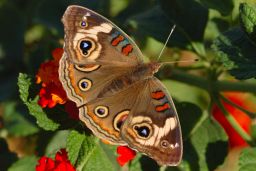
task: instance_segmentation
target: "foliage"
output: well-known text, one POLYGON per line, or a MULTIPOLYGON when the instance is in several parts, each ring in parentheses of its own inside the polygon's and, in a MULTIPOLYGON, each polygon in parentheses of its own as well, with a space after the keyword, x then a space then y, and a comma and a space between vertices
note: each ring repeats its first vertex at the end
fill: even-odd
POLYGON ((225 117, 226 121, 246 144, 241 151, 237 160, 233 162, 237 170, 249 170, 255 167, 256 159, 255 141, 256 129, 253 121, 255 116, 255 107, 256 79, 256 4, 249 0, 245 1, 237 0, 144 0, 75 0, 65 1, 61 0, 27 1, 12 1, 0 0, 0 18, 1 22, 0 35, 0 137, 0 162, 0 168, 4 170, 33 170, 42 156, 53 157, 60 149, 65 148, 71 163, 78 170, 125 170, 138 171, 142 170, 181 171, 205 171, 225 167, 228 156, 233 147, 229 145, 230 135, 226 130, 227 126, 212 117, 213 107, 218 108, 218 114, 225 117), (178 26, 171 37, 160 61, 192 60, 198 58, 199 62, 177 63, 175 67, 167 66, 162 67, 156 76, 161 79, 173 97, 179 115, 183 136, 184 150, 183 159, 180 165, 176 167, 160 167, 151 159, 141 154, 137 154, 136 158, 121 168, 117 161, 116 147, 104 144, 97 138, 75 117, 71 117, 69 111, 64 104, 58 104, 52 108, 43 108, 38 104, 40 85, 36 84, 35 77, 41 64, 47 60, 51 60, 51 53, 54 49, 63 47, 63 26, 60 20, 67 6, 73 4, 85 6, 107 17, 134 38, 145 55, 145 61, 156 59, 174 23, 178 26), (32 138, 36 140, 31 147, 11 149, 10 137, 22 138, 29 142, 32 138), (231 98, 225 98, 225 91, 236 91, 246 95, 247 99, 242 105, 231 98), (252 121, 251 130, 244 129, 239 120, 241 111, 244 115, 248 115, 252 121), (235 118, 234 109, 239 110, 235 118))

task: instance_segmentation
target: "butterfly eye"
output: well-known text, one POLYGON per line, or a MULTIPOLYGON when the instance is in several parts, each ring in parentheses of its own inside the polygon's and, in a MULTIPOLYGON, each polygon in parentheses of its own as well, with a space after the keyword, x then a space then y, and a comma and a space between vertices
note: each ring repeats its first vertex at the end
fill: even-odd
POLYGON ((152 130, 150 125, 145 123, 141 124, 139 124, 134 126, 133 128, 137 135, 141 138, 146 139, 150 137, 152 133, 152 130))
POLYGON ((99 117, 103 117, 107 116, 109 111, 107 107, 103 106, 98 106, 94 109, 94 113, 99 117))
POLYGON ((83 91, 87 91, 91 88, 92 84, 92 83, 89 79, 85 79, 85 78, 79 81, 79 88, 83 91))

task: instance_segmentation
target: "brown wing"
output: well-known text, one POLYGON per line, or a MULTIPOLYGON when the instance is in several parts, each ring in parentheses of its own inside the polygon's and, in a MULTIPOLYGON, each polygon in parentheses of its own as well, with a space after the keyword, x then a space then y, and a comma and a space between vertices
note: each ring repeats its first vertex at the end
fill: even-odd
POLYGON ((181 131, 178 116, 175 107, 167 91, 158 79, 154 78, 150 78, 145 80, 140 81, 113 95, 97 99, 90 102, 85 105, 80 107, 79 112, 80 119, 93 131, 95 135, 102 139, 106 140, 113 144, 123 145, 127 143, 132 148, 144 153, 155 160, 161 165, 176 165, 180 162, 182 155, 182 147, 183 149, 181 131))
POLYGON ((59 77, 65 90, 67 93, 69 99, 76 102, 78 106, 82 105, 93 99, 97 98, 100 92, 110 84, 112 80, 128 72, 142 62, 142 55, 140 51, 133 41, 122 31, 116 26, 108 20, 100 15, 88 9, 78 6, 69 6, 65 12, 62 19, 63 23, 64 23, 65 35, 64 55, 60 61, 59 72, 59 77), (130 52, 128 47, 130 47, 130 52))
POLYGON ((159 80, 155 78, 147 79, 146 87, 140 91, 142 92, 138 96, 135 105, 131 109, 130 114, 121 128, 121 136, 124 141, 127 142, 130 147, 148 155, 150 157, 157 161, 158 165, 167 165, 174 166, 178 165, 181 160, 183 147, 182 141, 182 137, 180 125, 177 113, 175 107, 171 98, 168 92, 159 80))
POLYGON ((127 65, 121 66, 117 65, 115 66, 104 64, 106 65, 92 65, 90 64, 81 66, 73 63, 69 61, 66 53, 65 52, 60 60, 59 71, 59 78, 66 92, 69 99, 76 102, 77 106, 80 106, 98 97, 102 91, 104 91, 111 84, 113 80, 130 71, 134 67, 127 65))
POLYGON ((64 49, 68 57, 72 62, 80 65, 85 64, 97 62, 101 62, 113 64, 124 64, 135 65, 142 62, 143 55, 139 49, 129 36, 127 35, 120 29, 110 21, 104 17, 86 8, 78 6, 73 5, 68 7, 63 16, 62 21, 64 25, 65 35, 65 44, 64 49))
POLYGON ((145 85, 146 80, 135 83, 121 91, 119 91, 114 94, 105 96, 101 98, 96 99, 87 103, 79 108, 79 115, 80 119, 85 123, 87 127, 91 129, 96 136, 109 142, 113 144, 123 145, 127 143, 121 138, 120 133, 120 129, 122 125, 128 116, 135 103, 138 96, 145 85))

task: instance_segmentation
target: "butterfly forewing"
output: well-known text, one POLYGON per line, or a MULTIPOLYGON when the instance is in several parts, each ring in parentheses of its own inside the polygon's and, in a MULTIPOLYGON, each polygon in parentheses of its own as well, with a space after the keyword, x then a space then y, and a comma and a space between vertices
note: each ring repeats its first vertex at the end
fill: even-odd
POLYGON ((68 7, 63 16, 62 21, 64 25, 65 35, 65 44, 64 48, 67 53, 68 51, 68 56, 73 62, 81 65, 90 62, 92 63, 101 61, 112 65, 117 64, 121 64, 125 63, 130 65, 134 64, 142 63, 142 53, 133 41, 133 40, 114 24, 110 21, 104 17, 86 8, 72 5, 68 7))

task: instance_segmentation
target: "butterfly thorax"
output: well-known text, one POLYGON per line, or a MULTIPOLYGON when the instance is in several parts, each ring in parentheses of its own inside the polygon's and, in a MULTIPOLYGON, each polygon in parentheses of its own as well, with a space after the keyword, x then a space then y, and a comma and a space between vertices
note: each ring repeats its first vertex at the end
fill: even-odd
POLYGON ((116 93, 117 92, 121 91, 126 88, 137 83, 137 82, 142 81, 151 77, 157 72, 161 65, 162 64, 160 64, 156 62, 153 62, 149 63, 143 63, 138 65, 134 67, 125 74, 121 76, 120 76, 115 79, 99 93, 98 98, 99 98, 116 93))
POLYGON ((163 65, 161 63, 157 62, 152 62, 145 64, 147 65, 149 70, 150 70, 152 75, 153 75, 158 72, 159 68, 163 65))

